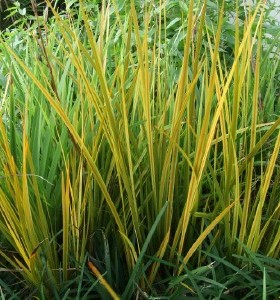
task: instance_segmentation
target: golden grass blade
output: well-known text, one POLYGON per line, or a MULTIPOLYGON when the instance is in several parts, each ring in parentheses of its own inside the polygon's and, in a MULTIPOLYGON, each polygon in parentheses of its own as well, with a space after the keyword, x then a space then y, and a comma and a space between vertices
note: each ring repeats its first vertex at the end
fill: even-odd
POLYGON ((100 282, 105 288, 112 298, 114 300, 120 300, 120 296, 117 295, 117 294, 108 283, 104 278, 97 268, 93 265, 93 263, 89 261, 88 264, 88 266, 92 272, 97 278, 100 282))
POLYGON ((63 279, 67 281, 67 273, 69 257, 68 258, 69 252, 69 238, 70 222, 69 218, 70 206, 70 191, 69 193, 70 185, 70 180, 68 172, 67 171, 66 178, 65 180, 63 174, 62 175, 62 211, 63 217, 62 215, 63 223, 63 260, 62 264, 63 270, 63 279))
MULTIPOLYGON (((165 253, 168 246, 169 241, 170 237, 170 231, 168 231, 162 242, 158 251, 156 254, 156 258, 158 259, 162 259, 165 253)), ((154 281, 158 271, 160 264, 159 262, 154 262, 151 269, 148 279, 148 280, 151 285, 154 281)))
MULTIPOLYGON (((261 36, 261 30, 259 30, 258 37, 259 40, 258 44, 256 60, 254 74, 254 88, 252 100, 252 117, 250 134, 250 153, 256 144, 256 129, 258 113, 259 86, 260 66, 261 49, 262 45, 260 40, 261 36)), ((249 210, 251 199, 251 193, 253 174, 254 162, 254 158, 248 163, 246 171, 246 182, 245 191, 244 202, 242 210, 242 216, 240 232, 239 237, 241 243, 239 245, 239 253, 241 253, 242 245, 243 244, 248 227, 248 218, 249 210)), ((261 23, 262 18, 261 16, 260 21, 261 23)))
MULTIPOLYGON (((231 209, 235 204, 235 202, 233 202, 216 217, 211 223, 200 235, 195 242, 188 251, 182 262, 184 264, 186 264, 197 249, 209 234, 215 227, 216 225, 220 223, 223 218, 228 214, 231 209)), ((178 271, 178 275, 180 275, 183 270, 183 265, 181 265, 178 271)))
MULTIPOLYGON (((267 194, 271 181, 273 173, 275 170, 276 161, 279 156, 280 146, 280 133, 279 133, 275 144, 274 149, 264 175, 264 179, 261 185, 260 190, 260 197, 254 217, 250 232, 248 236, 247 246, 253 251, 256 252, 259 250, 258 248, 262 239, 264 232, 261 235, 261 226, 264 206, 266 199, 269 199, 267 194)), ((266 221, 266 228, 271 221, 272 220, 266 221)))
MULTIPOLYGON (((155 163, 153 143, 153 133, 151 117, 150 97, 149 93, 150 89, 150 76, 149 72, 148 51, 147 33, 144 36, 143 42, 141 43, 137 14, 135 9, 135 5, 134 0, 132 1, 131 10, 132 18, 134 27, 134 31, 136 39, 137 52, 139 61, 139 79, 141 82, 140 89, 143 106, 145 123, 146 127, 146 133, 148 141, 148 147, 150 162, 151 174, 151 178, 153 189, 154 196, 154 201, 157 201, 157 195, 156 176, 155 163)), ((147 12, 145 18, 145 31, 147 32, 148 29, 149 19, 147 12)))

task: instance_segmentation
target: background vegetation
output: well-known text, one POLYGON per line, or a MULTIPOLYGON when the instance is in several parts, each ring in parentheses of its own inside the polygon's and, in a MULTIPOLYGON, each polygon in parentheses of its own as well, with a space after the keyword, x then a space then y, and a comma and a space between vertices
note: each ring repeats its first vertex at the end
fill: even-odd
POLYGON ((8 10, 14 24, 2 31, 0 46, 1 111, 0 118, 0 256, 0 294, 3 299, 41 298, 68 299, 74 298, 129 299, 264 299, 276 297, 280 289, 280 238, 279 215, 280 178, 279 49, 275 20, 269 17, 269 7, 261 0, 254 6, 244 6, 242 1, 129 1, 69 1, 62 4, 47 1, 33 6, 14 3, 8 10), (61 7, 58 13, 53 7, 61 7))

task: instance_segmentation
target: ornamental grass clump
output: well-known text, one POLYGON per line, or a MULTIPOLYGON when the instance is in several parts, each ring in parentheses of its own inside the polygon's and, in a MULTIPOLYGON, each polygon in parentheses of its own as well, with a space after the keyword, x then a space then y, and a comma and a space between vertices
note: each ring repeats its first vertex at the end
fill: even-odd
MULTIPOLYGON (((142 7, 134 3, 120 7, 119 1, 104 2, 92 15, 87 3, 80 1, 79 10, 74 14, 60 15, 53 10, 54 17, 48 24, 37 16, 36 30, 28 31, 19 46, 12 44, 9 39, 1 39, 2 72, 7 77, 1 95, 0 136, 0 189, 1 267, 17 274, 35 294, 58 298, 70 293, 70 286, 76 286, 76 297, 96 292, 105 299, 130 299, 137 294, 144 296, 165 293, 171 296, 174 291, 195 294, 200 293, 194 280, 184 283, 197 274, 205 276, 214 265, 215 256, 219 255, 242 268, 248 253, 261 253, 272 258, 278 258, 280 249, 279 204, 279 181, 280 117, 277 111, 277 89, 275 83, 279 60, 277 56, 266 55, 263 45, 264 4, 261 0, 254 9, 248 11, 244 20, 239 19, 239 6, 237 1, 235 16, 234 50, 231 64, 221 50, 225 6, 221 5, 216 26, 211 27, 207 18, 207 0, 200 3, 190 0, 187 8, 188 14, 181 25, 184 36, 182 58, 172 55, 172 45, 167 43, 166 2, 148 3, 142 7)), ((225 292, 229 286, 216 284, 220 294, 225 292)))

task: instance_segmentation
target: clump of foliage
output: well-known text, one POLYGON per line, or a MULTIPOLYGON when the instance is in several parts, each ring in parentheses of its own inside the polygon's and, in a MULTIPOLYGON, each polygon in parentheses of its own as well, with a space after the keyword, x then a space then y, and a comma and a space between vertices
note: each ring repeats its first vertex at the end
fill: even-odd
POLYGON ((270 45, 264 44, 265 5, 261 0, 256 7, 242 11, 237 0, 234 9, 234 33, 230 33, 231 41, 226 41, 225 18, 229 14, 224 3, 219 4, 216 17, 211 10, 211 1, 190 1, 182 8, 185 13, 175 18, 180 2, 131 1, 129 5, 120 1, 82 2, 72 10, 70 4, 66 14, 58 14, 46 0, 54 17, 48 21, 37 15, 36 22, 22 31, 13 30, 2 36, 0 50, 1 65, 0 162, 0 219, 1 263, 0 282, 3 296, 24 297, 80 298, 95 297, 121 299, 161 297, 174 299, 192 297, 229 299, 233 297, 265 297, 279 293, 279 264, 280 238, 279 215, 280 173, 279 160, 280 138, 279 93, 277 89, 279 65, 276 40, 270 45), (16 277, 22 284, 16 291, 12 285, 16 277), (171 20, 170 11, 175 14, 171 20))
MULTIPOLYGON (((18 0, 2 0, 0 3, 0 31, 4 31, 5 29, 10 28, 21 27, 23 24, 25 27, 30 25, 35 18, 35 14, 46 19, 51 16, 50 10, 48 8, 46 1, 26 0, 16 1, 18 0)), ((63 0, 53 0, 50 2, 52 6, 62 12, 66 9, 66 2, 63 0)), ((79 2, 75 0, 70 2, 72 5, 79 2)))

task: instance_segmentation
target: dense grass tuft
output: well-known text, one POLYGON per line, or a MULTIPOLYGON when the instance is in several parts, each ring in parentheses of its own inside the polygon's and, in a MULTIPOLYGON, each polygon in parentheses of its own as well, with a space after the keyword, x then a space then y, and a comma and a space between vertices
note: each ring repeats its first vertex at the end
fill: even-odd
POLYGON ((170 20, 168 13, 179 8, 169 6, 168 1, 122 4, 117 0, 92 4, 81 0, 75 8, 67 7, 67 13, 57 13, 46 0, 54 17, 48 21, 35 13, 36 21, 30 28, 14 30, 2 35, 0 43, 1 75, 0 154, 0 253, 1 257, 0 290, 2 298, 28 299, 34 297, 60 299, 82 298, 123 299, 198 299, 265 299, 279 294, 280 209, 279 160, 280 141, 279 90, 279 57, 276 50, 277 39, 269 44, 264 36, 265 24, 265 4, 260 0, 256 7, 245 9, 245 15, 237 0, 232 48, 228 49, 225 27, 226 3, 221 4, 215 19, 209 8, 209 1, 188 1, 181 18, 170 20), (179 40, 175 50, 171 35, 172 31, 179 40), (18 288, 12 285, 15 281, 20 281, 18 288))

